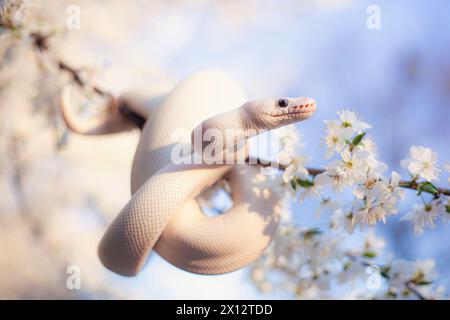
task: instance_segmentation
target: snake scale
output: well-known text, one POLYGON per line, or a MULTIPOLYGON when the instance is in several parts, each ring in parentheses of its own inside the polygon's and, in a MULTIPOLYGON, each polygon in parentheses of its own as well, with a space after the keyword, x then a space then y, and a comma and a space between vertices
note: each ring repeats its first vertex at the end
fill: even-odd
MULTIPOLYGON (((131 187, 132 197, 109 226, 98 247, 98 255, 105 267, 121 275, 134 276, 141 270, 151 252, 155 251, 167 261, 184 270, 199 274, 221 274, 236 270, 250 263, 259 257, 272 240, 279 222, 281 207, 280 199, 274 191, 260 188, 258 182, 259 168, 248 164, 218 163, 177 163, 173 162, 175 146, 185 146, 194 155, 203 153, 217 139, 205 141, 203 137, 209 131, 222 135, 224 141, 244 141, 255 134, 309 118, 315 112, 316 102, 308 97, 248 100, 238 84, 222 72, 214 70, 205 70, 194 73, 183 80, 169 93, 158 98, 145 100, 135 95, 123 96, 120 100, 126 102, 129 109, 146 120, 143 127, 133 163, 131 175, 131 187), (198 200, 199 196, 208 190, 225 176, 231 191, 232 206, 222 214, 211 217, 204 214, 198 200), (195 142, 196 132, 203 138, 199 147, 195 142)), ((84 124, 71 109, 68 90, 63 90, 61 102, 62 115, 69 128, 80 134, 104 134, 128 130, 136 126, 117 107, 109 108, 109 113, 94 124, 84 124)), ((225 143, 213 154, 221 159, 238 149, 225 143)))

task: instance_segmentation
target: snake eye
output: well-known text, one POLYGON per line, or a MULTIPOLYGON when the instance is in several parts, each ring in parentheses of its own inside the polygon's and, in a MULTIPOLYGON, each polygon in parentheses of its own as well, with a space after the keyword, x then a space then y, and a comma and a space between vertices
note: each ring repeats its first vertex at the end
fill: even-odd
POLYGON ((284 108, 288 106, 288 100, 286 99, 282 99, 278 100, 278 105, 279 107, 284 108))

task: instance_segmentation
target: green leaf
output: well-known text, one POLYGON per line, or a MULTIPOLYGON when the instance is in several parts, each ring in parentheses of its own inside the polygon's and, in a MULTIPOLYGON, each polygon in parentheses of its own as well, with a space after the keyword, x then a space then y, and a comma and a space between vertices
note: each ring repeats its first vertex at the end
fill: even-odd
POLYGON ((364 251, 362 255, 367 258, 374 258, 378 255, 375 252, 371 251, 364 251))
POLYGON ((322 233, 323 232, 319 229, 317 228, 313 228, 304 232, 303 235, 304 239, 306 240, 310 239, 314 236, 322 233))
POLYGON ((433 283, 434 282, 430 281, 423 280, 421 281, 413 281, 415 285, 420 285, 418 286, 423 285, 429 285, 433 283))
POLYGON ((315 183, 309 180, 305 180, 298 178, 296 178, 296 183, 302 187, 307 188, 312 187, 314 184, 315 183))
POLYGON ((360 144, 363 138, 366 134, 366 132, 364 132, 362 133, 357 135, 353 140, 351 144, 354 146, 356 146, 360 144))
POLYGON ((342 122, 342 127, 345 128, 352 127, 351 123, 346 121, 344 122, 342 122))
POLYGON ((389 279, 390 266, 382 266, 380 269, 380 275, 385 278, 388 279, 389 279))
POLYGON ((297 187, 295 179, 292 179, 290 182, 292 188, 295 190, 297 189, 297 187))
POLYGON ((446 211, 449 215, 450 213, 450 205, 446 205, 445 207, 446 209, 446 211))
POLYGON ((419 195, 423 192, 425 192, 430 193, 434 195, 438 195, 439 193, 439 191, 436 186, 434 186, 431 182, 425 181, 427 182, 420 183, 418 187, 418 195, 419 195))
POLYGON ((343 270, 346 271, 350 268, 351 264, 351 262, 346 262, 343 267, 343 270))

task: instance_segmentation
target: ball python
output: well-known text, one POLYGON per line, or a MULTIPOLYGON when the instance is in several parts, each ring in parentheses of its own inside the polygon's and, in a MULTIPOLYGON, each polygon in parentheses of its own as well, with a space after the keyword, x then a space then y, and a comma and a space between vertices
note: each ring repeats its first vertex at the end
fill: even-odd
POLYGON ((309 118, 316 111, 316 101, 310 98, 284 98, 253 100, 248 101, 238 84, 222 72, 214 70, 204 70, 193 74, 184 79, 169 93, 163 96, 147 100, 137 95, 125 95, 119 99, 126 108, 117 107, 118 103, 109 108, 109 112, 95 123, 87 124, 80 120, 70 105, 70 91, 67 87, 63 92, 60 104, 63 118, 70 129, 81 134, 103 134, 123 131, 136 127, 127 115, 137 115, 145 120, 133 162, 131 176, 131 198, 108 227, 98 247, 98 256, 105 267, 116 273, 127 276, 134 276, 142 269, 151 251, 155 251, 168 262, 186 271, 198 274, 221 274, 231 272, 247 265, 259 257, 272 240, 280 218, 281 205, 279 196, 271 190, 260 188, 258 183, 259 167, 247 164, 223 163, 206 163, 202 154, 219 140, 217 134, 231 143, 215 148, 213 154, 219 158, 247 148, 236 148, 236 143, 263 132, 309 118), (229 186, 233 205, 223 213, 212 217, 205 215, 197 199, 225 177, 229 186), (174 163, 174 152, 180 145, 188 148, 190 155, 201 155, 201 163, 174 163), (203 135, 211 131, 215 133, 215 139, 205 139, 203 135), (194 141, 197 132, 201 138, 200 146, 194 141))

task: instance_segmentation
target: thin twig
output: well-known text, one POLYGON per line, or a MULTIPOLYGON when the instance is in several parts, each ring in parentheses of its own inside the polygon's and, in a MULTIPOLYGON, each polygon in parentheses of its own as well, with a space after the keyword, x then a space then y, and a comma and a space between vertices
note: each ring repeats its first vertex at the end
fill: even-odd
POLYGON ((407 281, 405 284, 405 286, 421 300, 430 300, 427 298, 418 291, 416 287, 412 281, 407 281))

